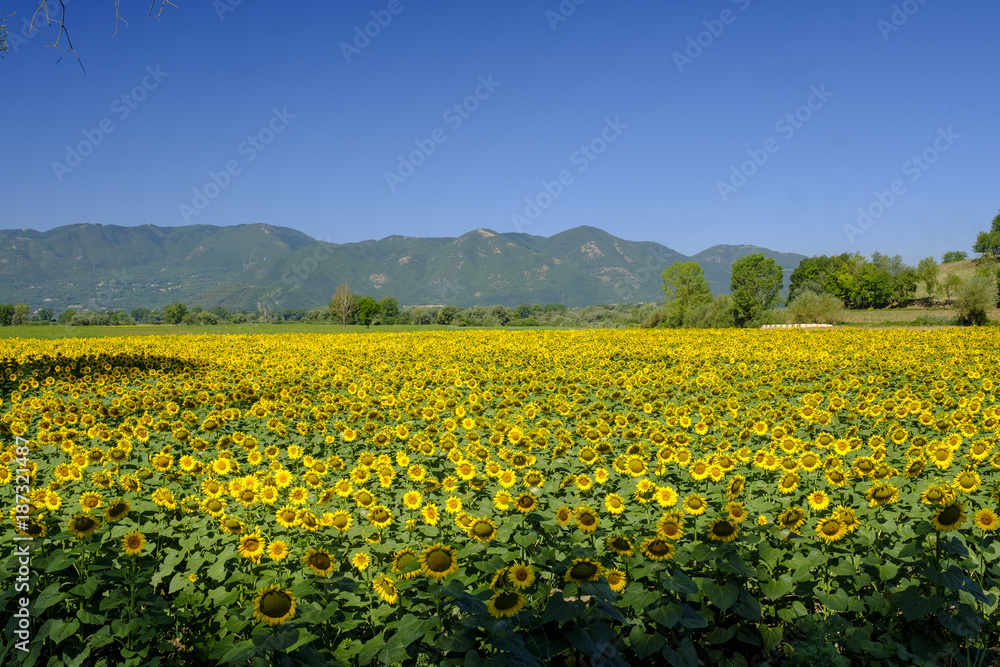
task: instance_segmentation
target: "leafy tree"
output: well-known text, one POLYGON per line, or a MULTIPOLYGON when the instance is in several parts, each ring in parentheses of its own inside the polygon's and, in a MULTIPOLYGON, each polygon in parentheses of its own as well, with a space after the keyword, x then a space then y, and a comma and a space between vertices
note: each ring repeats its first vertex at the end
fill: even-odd
POLYGON ((355 311, 355 302, 354 297, 347 283, 342 283, 337 288, 333 297, 328 306, 331 316, 341 322, 345 330, 348 321, 355 311))
POLYGON ((818 292, 828 292, 845 300, 842 288, 837 279, 839 274, 850 266, 856 263, 860 256, 844 253, 837 256, 820 256, 804 258, 792 273, 790 277, 790 285, 785 305, 789 305, 804 290, 818 292), (818 291, 815 286, 820 286, 818 291))
POLYGON ((372 296, 364 296, 357 300, 357 314, 360 322, 369 328, 372 322, 381 312, 381 306, 372 296))
POLYGON ((836 297, 827 293, 819 293, 808 291, 802 291, 788 307, 787 317, 790 323, 818 323, 835 324, 839 321, 843 308, 843 303, 836 297))
POLYGON ((67 309, 59 315, 58 320, 59 324, 70 324, 76 312, 72 309, 67 309))
POLYGON ((957 274, 949 274, 943 283, 942 288, 946 295, 946 301, 951 302, 952 294, 957 292, 958 288, 962 287, 963 281, 957 274))
POLYGON ((956 307, 958 311, 958 323, 965 325, 983 325, 989 320, 986 312, 996 307, 997 299, 997 286, 995 280, 983 275, 975 275, 959 289, 956 300, 956 307))
POLYGON ((704 277, 704 270, 697 262, 675 262, 662 271, 662 289, 666 297, 663 324, 670 327, 678 327, 683 326, 688 312, 700 306, 710 304, 713 299, 710 287, 704 277))
POLYGON ((430 324, 433 319, 429 310, 423 307, 418 307, 413 309, 411 316, 413 324, 418 325, 430 324))
POLYGON ((707 303, 701 304, 687 312, 683 326, 690 328, 732 328, 736 326, 734 301, 730 295, 721 295, 707 303))
POLYGON ((50 322, 54 320, 54 312, 50 309, 43 308, 43 309, 38 310, 35 316, 37 321, 46 322, 50 322))
POLYGON ((918 278, 924 282, 928 296, 928 300, 932 299, 937 290, 939 266, 933 257, 928 257, 921 260, 918 264, 916 271, 918 278))
POLYGON ((1000 213, 993 219, 990 231, 980 232, 973 247, 974 251, 980 253, 985 257, 988 256, 995 259, 1000 257, 1000 213))
POLYGON ((20 303, 14 305, 14 313, 12 319, 12 324, 17 325, 24 324, 27 320, 30 309, 27 304, 20 303))
POLYGON ((187 307, 182 303, 178 302, 167 305, 164 309, 164 322, 168 324, 180 324, 188 312, 187 307))
POLYGON ((762 252, 739 258, 732 266, 731 287, 737 326, 747 326, 762 318, 767 310, 773 307, 777 300, 783 281, 783 270, 772 258, 766 257, 762 252))
POLYGON ((145 322, 148 317, 151 313, 150 309, 144 308, 135 308, 130 311, 131 317, 137 322, 145 322))
POLYGON ((10 304, 0 304, 0 326, 11 326, 14 315, 14 305, 10 304))
POLYGON ((391 318, 396 318, 400 316, 400 309, 398 300, 393 297, 384 297, 379 303, 382 309, 382 315, 384 319, 388 320, 391 318))
POLYGON ((493 319, 501 326, 505 326, 512 320, 516 318, 516 313, 512 310, 506 308, 500 305, 494 305, 489 312, 489 316, 493 319))
POLYGON ((963 251, 949 251, 944 253, 941 263, 943 264, 956 262, 963 261, 967 259, 967 253, 963 251))
POLYGON ((438 313, 436 320, 438 324, 449 325, 453 323, 453 322, 459 314, 459 308, 453 305, 443 307, 438 313))

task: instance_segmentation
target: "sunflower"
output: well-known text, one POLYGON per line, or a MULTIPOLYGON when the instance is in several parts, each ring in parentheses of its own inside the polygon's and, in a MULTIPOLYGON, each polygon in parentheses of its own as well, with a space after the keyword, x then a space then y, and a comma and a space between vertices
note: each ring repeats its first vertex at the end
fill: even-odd
POLYGON ((439 543, 424 548, 420 556, 421 571, 427 576, 439 581, 458 570, 457 552, 454 548, 439 543))
POLYGON ((659 561, 672 560, 676 552, 676 548, 673 543, 667 541, 660 537, 652 537, 646 539, 642 544, 641 549, 644 555, 651 560, 659 561))
POLYGON ((421 571, 417 568, 407 571, 408 566, 412 564, 419 564, 417 555, 412 549, 406 548, 395 553, 393 557, 392 571, 404 580, 416 577, 421 571))
POLYGON ((421 509, 421 515, 425 523, 430 526, 436 526, 440 519, 440 515, 436 506, 436 505, 428 503, 421 509))
POLYGON ((957 474, 952 485, 955 490, 967 493, 973 493, 981 486, 981 479, 977 472, 969 466, 957 474))
POLYGON ((132 531, 124 534, 122 541, 122 548, 125 554, 130 556, 134 556, 140 554, 148 542, 144 534, 138 531, 132 531))
POLYGON ((529 587, 535 580, 536 576, 533 567, 529 564, 521 562, 507 568, 507 579, 511 585, 518 589, 524 589, 529 587))
POLYGON ((86 492, 81 495, 79 502, 84 511, 88 511, 99 508, 103 501, 103 495, 93 492, 86 492))
POLYGON ((829 507, 830 501, 828 494, 821 490, 811 492, 807 497, 807 501, 810 508, 814 511, 821 511, 829 507))
POLYGON ((1000 518, 994 510, 986 508, 978 511, 974 516, 974 521, 977 528, 984 532, 993 531, 1000 527, 1000 518))
POLYGON ((662 487, 658 487, 654 495, 654 497, 659 505, 666 508, 673 507, 677 504, 678 498, 677 492, 671 486, 664 486, 662 487))
POLYGON ((737 524, 743 523, 749 516, 742 502, 732 501, 725 505, 723 511, 727 513, 730 520, 737 524))
POLYGON ((781 478, 778 483, 778 490, 780 494, 784 495, 793 494, 802 478, 795 472, 786 472, 781 478))
POLYGON ((708 537, 714 541, 729 542, 735 540, 739 534, 740 529, 738 524, 728 517, 716 517, 709 525, 707 529, 708 537))
POLYGON ((310 548, 304 557, 304 561, 308 568, 318 575, 325 577, 330 575, 335 570, 335 563, 329 553, 323 549, 314 549, 310 548))
POLYGON ((707 509, 707 502, 705 498, 698 494, 691 494, 685 498, 683 505, 684 511, 689 514, 695 516, 701 515, 705 513, 707 509))
POLYGON ((100 521, 88 514, 84 513, 73 515, 68 524, 69 531, 80 538, 90 537, 100 526, 100 521))
POLYGON ((860 523, 856 518, 854 510, 841 505, 838 505, 833 515, 836 518, 843 524, 847 532, 854 532, 860 527, 860 523))
POLYGON ((942 532, 947 532, 958 529, 964 522, 967 518, 964 510, 964 506, 958 503, 952 502, 938 511, 935 515, 931 517, 930 522, 937 531, 942 532))
POLYGON ((409 491, 404 494, 403 499, 403 503, 406 508, 410 510, 417 510, 421 506, 423 498, 421 493, 417 491, 409 491))
POLYGON ((239 554, 243 557, 253 561, 255 563, 259 563, 261 557, 265 554, 266 541, 259 533, 255 532, 244 536, 240 539, 238 549, 239 554))
POLYGON ((634 552, 634 547, 631 541, 626 537, 622 535, 607 537, 606 543, 607 547, 616 554, 620 555, 631 556, 634 552))
POLYGON ((599 526, 600 522, 599 518, 589 507, 581 506, 574 511, 577 528, 585 533, 590 533, 595 531, 599 526))
POLYGON ((223 515, 220 519, 220 530, 226 533, 233 534, 241 534, 244 529, 243 523, 235 517, 223 515))
POLYGON ((449 496, 445 502, 445 511, 451 514, 457 513, 461 511, 463 506, 462 500, 456 496, 449 496))
POLYGON ((883 506, 892 504, 898 501, 899 495, 897 487, 891 483, 887 482, 875 482, 866 492, 865 497, 870 503, 870 507, 883 506))
POLYGON ((351 561, 352 566, 359 572, 363 572, 370 566, 371 560, 367 553, 361 552, 357 552, 354 556, 351 561))
POLYGON ((289 544, 282 540, 275 540, 267 547, 267 554, 269 559, 275 561, 280 561, 285 559, 289 555, 290 551, 289 544))
POLYGON ((843 538, 848 532, 847 528, 835 515, 820 520, 816 526, 817 537, 825 542, 829 543, 837 541, 843 538))
POLYGON ((956 495, 954 489, 949 485, 932 485, 927 487, 920 495, 920 502, 924 504, 933 505, 944 505, 949 504, 955 499, 956 495))
POLYGON ((488 611, 493 618, 502 618, 515 616, 524 606, 525 602, 525 596, 518 591, 504 590, 498 590, 490 599, 487 604, 488 611))
POLYGON ((601 564, 588 558, 577 558, 572 561, 564 576, 564 580, 567 582, 579 583, 585 581, 596 581, 602 573, 602 568, 601 564))
POLYGON ((372 586, 382 600, 389 604, 396 604, 399 599, 399 591, 395 584, 394 580, 384 575, 381 575, 372 581, 372 586))
POLYGON ((273 626, 279 625, 289 620, 295 616, 296 606, 296 599, 292 593, 277 585, 271 585, 260 590, 254 602, 254 608, 253 617, 260 622, 273 626))
POLYGON ((286 505, 279 509, 276 514, 276 522, 284 528, 289 529, 297 525, 300 518, 299 512, 293 507, 289 505, 286 505))
POLYGON ((532 512, 538 507, 538 498, 530 492, 526 492, 519 495, 515 498, 514 504, 518 512, 525 514, 532 512))
POLYGON ((671 511, 663 514, 656 524, 657 528, 657 534, 662 537, 667 539, 676 540, 681 538, 683 534, 684 519, 681 512, 671 511))
POLYGON ((627 579, 625 573, 616 568, 605 571, 605 575, 611 590, 617 593, 623 591, 627 583, 627 579))
POLYGON ((357 504, 363 508, 367 508, 374 504, 375 499, 370 492, 364 489, 360 489, 355 495, 354 498, 357 504))
POLYGON ((154 491, 151 498, 155 504, 166 509, 177 509, 177 503, 175 498, 170 490, 165 488, 161 488, 154 491))
POLYGON ((106 518, 109 522, 117 522, 124 518, 127 515, 131 508, 130 503, 122 498, 118 498, 110 503, 105 509, 104 513, 106 518))
POLYGON ((493 501, 494 505, 498 510, 503 511, 509 510, 511 505, 513 502, 513 497, 507 492, 501 489, 494 496, 493 501))
POLYGON ((381 505, 374 505, 369 511, 367 517, 369 522, 377 528, 386 528, 392 523, 393 515, 389 509, 381 505))
POLYGON ((806 512, 800 508, 792 507, 783 512, 776 517, 776 523, 784 529, 797 533, 806 520, 806 512))
POLYGON ((626 509, 626 505, 624 500, 618 493, 610 493, 605 496, 604 504, 607 511, 614 515, 622 514, 626 509))
POLYGON ((474 539, 481 542, 488 542, 497 537, 497 527, 489 518, 473 519, 467 533, 474 539))

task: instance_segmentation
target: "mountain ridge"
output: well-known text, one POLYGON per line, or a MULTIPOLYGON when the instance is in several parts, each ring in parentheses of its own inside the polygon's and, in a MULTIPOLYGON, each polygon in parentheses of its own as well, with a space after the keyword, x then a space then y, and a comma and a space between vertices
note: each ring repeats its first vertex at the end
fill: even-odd
POLYGON ((788 274, 804 256, 779 252, 753 245, 716 245, 689 257, 654 241, 627 241, 597 227, 579 226, 545 237, 519 232, 503 233, 481 226, 457 237, 427 237, 396 235, 343 244, 320 241, 292 228, 261 223, 228 226, 196 225, 174 227, 109 225, 85 223, 58 227, 42 232, 25 228, 0 230, 0 303, 26 302, 33 310, 44 307, 58 312, 69 307, 102 310, 162 307, 176 301, 208 309, 220 305, 232 310, 311 308, 327 304, 339 283, 347 282, 355 294, 396 297, 403 305, 435 304, 516 306, 521 303, 563 303, 569 307, 605 303, 661 301, 660 272, 675 261, 698 261, 714 294, 728 293, 732 261, 757 251, 774 258, 788 274))

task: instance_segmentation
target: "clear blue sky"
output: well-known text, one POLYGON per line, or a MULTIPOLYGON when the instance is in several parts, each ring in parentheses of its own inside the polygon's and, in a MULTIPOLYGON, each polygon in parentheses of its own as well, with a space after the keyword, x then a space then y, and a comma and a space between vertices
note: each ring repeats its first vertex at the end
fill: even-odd
POLYGON ((1000 51, 995 47, 1000 4, 989 0, 897 2, 865 0, 785 3, 761 0, 679 2, 587 0, 440 2, 419 0, 294 3, 253 0, 176 0, 159 21, 146 19, 147 2, 126 0, 116 38, 113 0, 75 0, 68 4, 69 30, 87 73, 69 56, 56 66, 58 54, 41 36, 19 39, 22 19, 38 2, 14 0, 11 51, 0 63, 4 136, 0 166, 0 227, 44 230, 67 224, 161 225, 267 223, 295 228, 318 239, 342 243, 393 235, 456 236, 479 227, 547 236, 578 225, 592 225, 629 240, 655 240, 688 255, 718 243, 751 244, 808 255, 848 252, 901 254, 909 262, 950 249, 967 250, 1000 208, 997 155, 1000 147, 1000 51), (557 196, 526 225, 511 219, 544 191, 543 180, 557 196), (878 214, 876 191, 889 205, 856 235, 844 232, 863 206, 878 214), (398 160, 418 149, 416 141, 435 148, 411 174, 398 160), (234 169, 209 200, 194 195, 228 165, 234 169), (754 155, 762 162, 744 182, 732 171, 754 155), (355 38, 374 15, 387 25, 368 24, 369 42, 355 38), (83 142, 84 158, 66 156, 83 142), (407 176, 388 185, 386 171, 407 176))

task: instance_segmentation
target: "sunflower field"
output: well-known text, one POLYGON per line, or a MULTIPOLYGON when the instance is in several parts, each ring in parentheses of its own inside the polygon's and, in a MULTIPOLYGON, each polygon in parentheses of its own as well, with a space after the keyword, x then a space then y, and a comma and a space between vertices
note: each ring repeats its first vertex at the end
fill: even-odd
POLYGON ((486 331, 316 335, 180 336, 0 341, 0 447, 2 664, 89 665, 761 665, 989 665, 1000 659, 1000 447, 1000 350, 994 329, 921 331, 486 331), (18 558, 19 546, 30 545, 29 576, 18 558), (30 622, 14 614, 27 603, 30 622))

